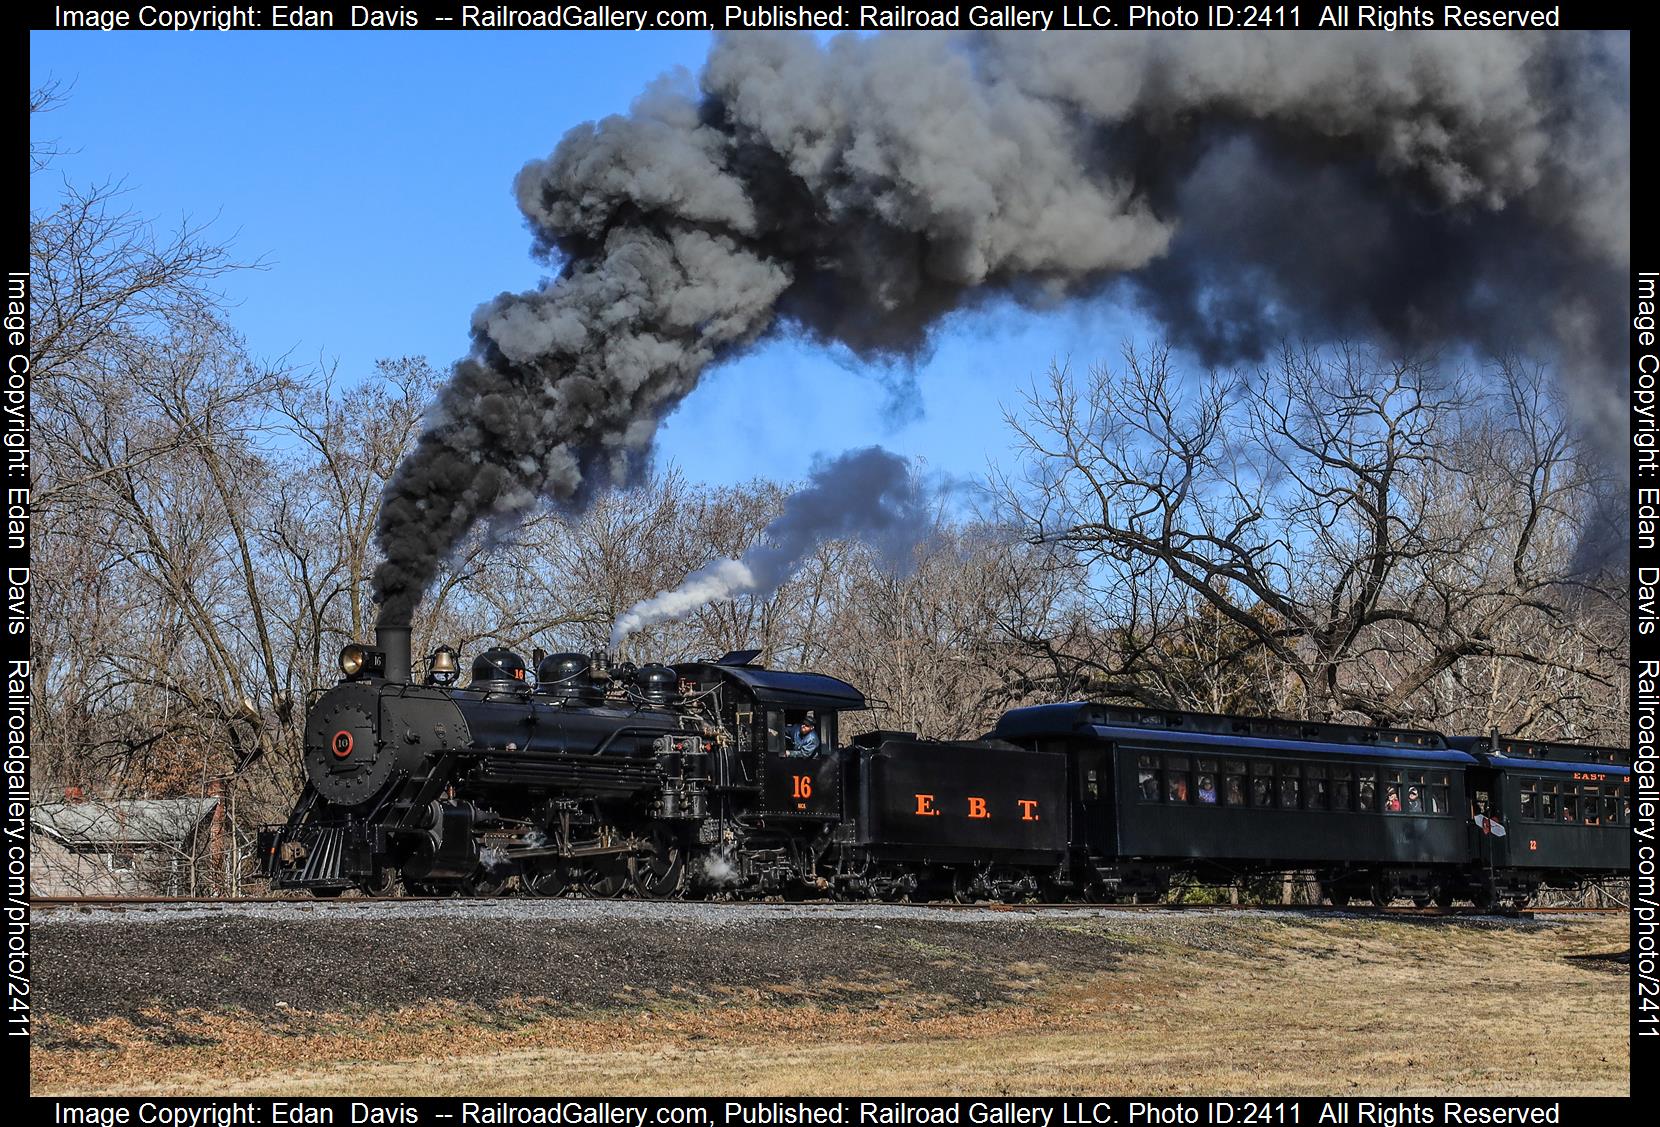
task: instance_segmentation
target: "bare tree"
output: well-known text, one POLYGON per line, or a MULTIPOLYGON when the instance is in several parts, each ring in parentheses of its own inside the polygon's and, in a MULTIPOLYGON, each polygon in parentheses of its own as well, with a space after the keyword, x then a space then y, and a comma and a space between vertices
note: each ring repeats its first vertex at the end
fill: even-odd
MULTIPOLYGON (((168 236, 122 205, 120 185, 45 187, 57 143, 30 142, 37 201, 30 220, 35 532, 34 652, 46 686, 37 729, 43 782, 96 782, 107 792, 200 793, 262 735, 257 701, 273 699, 277 676, 271 630, 259 604, 260 572, 250 519, 260 493, 265 456, 254 433, 285 373, 253 363, 225 319, 216 281, 236 266, 226 248, 186 221, 168 236)), ((30 110, 38 114, 61 99, 55 85, 33 91, 30 110)))
POLYGON ((915 549, 912 569, 901 574, 859 544, 841 544, 828 590, 812 626, 812 658, 801 663, 845 678, 869 692, 874 707, 868 716, 849 718, 849 732, 867 726, 908 730, 939 738, 974 738, 991 728, 1001 708, 1028 701, 1030 657, 1012 642, 1023 636, 1015 630, 1033 614, 1047 618, 1061 590, 1056 571, 1034 565, 1033 557, 1047 550, 1023 545, 1005 528, 980 522, 962 525, 941 513, 929 535, 915 549))
POLYGON ((291 694, 323 683, 333 671, 333 653, 347 641, 367 639, 374 616, 369 581, 376 559, 374 537, 381 492, 418 433, 423 410, 442 377, 422 357, 379 360, 373 377, 343 388, 334 366, 320 366, 312 379, 285 386, 273 427, 293 441, 271 483, 270 500, 261 531, 263 554, 269 558, 273 590, 280 591, 291 694))
MULTIPOLYGON (((1171 705, 1239 708, 1391 723, 1437 721, 1449 706, 1434 691, 1480 668, 1528 666, 1593 690, 1610 686, 1621 642, 1607 630, 1611 595, 1575 572, 1575 545, 1594 506, 1596 488, 1538 371, 1503 362, 1481 376, 1447 375, 1427 362, 1392 361, 1359 350, 1284 352, 1276 369, 1250 377, 1215 373, 1187 385, 1171 367, 1167 350, 1131 350, 1118 373, 1095 367, 1081 388, 1058 366, 1009 421, 1024 459, 1024 475, 996 483, 1004 510, 1032 541, 1064 547, 1079 592, 1074 615, 1027 630, 1025 642, 1054 686, 1171 705), (1554 631, 1568 646, 1525 641, 1540 630, 1554 631)), ((1516 699, 1501 709, 1512 731, 1540 725, 1542 714, 1516 699)))

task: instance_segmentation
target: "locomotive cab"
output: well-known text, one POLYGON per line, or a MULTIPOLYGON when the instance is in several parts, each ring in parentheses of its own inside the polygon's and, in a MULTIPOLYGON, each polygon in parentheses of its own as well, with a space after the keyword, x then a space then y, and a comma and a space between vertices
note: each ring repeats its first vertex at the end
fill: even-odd
POLYGON ((718 661, 683 664, 675 668, 682 683, 707 700, 733 741, 721 759, 718 781, 732 793, 751 797, 758 814, 769 819, 839 821, 843 816, 843 780, 846 755, 840 741, 839 714, 868 708, 862 693, 846 682, 821 674, 774 671, 753 663, 755 651, 739 651, 718 661))

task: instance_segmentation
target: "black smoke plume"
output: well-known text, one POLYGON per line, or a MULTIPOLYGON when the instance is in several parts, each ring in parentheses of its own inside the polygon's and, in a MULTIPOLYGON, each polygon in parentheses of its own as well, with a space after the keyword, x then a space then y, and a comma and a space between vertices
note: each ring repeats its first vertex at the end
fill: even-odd
POLYGON ((1620 435, 1625 270, 1629 259, 1629 37, 1616 34, 1311 34, 1264 36, 1187 34, 885 35, 866 38, 747 34, 718 39, 695 91, 659 83, 625 115, 578 127, 517 177, 518 201, 557 276, 536 292, 501 295, 474 314, 475 353, 460 363, 386 494, 378 534, 386 559, 375 575, 383 620, 406 620, 443 559, 476 522, 511 523, 541 498, 577 507, 599 486, 633 481, 647 465, 656 428, 711 365, 778 331, 842 343, 873 359, 914 354, 941 316, 997 297, 1038 304, 1075 296, 1138 302, 1175 341, 1216 362, 1256 360, 1275 339, 1360 337, 1413 347, 1446 344, 1551 355, 1591 433, 1620 435))

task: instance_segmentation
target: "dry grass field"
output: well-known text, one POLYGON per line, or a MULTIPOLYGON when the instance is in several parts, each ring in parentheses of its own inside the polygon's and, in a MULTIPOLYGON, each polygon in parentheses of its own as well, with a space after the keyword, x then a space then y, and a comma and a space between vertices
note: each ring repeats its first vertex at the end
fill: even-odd
POLYGON ((846 979, 707 986, 690 979, 663 989, 625 990, 609 1004, 573 1008, 533 997, 322 1011, 285 1007, 257 1013, 241 1005, 75 1018, 53 1016, 49 999, 30 1062, 34 1094, 1217 1094, 1626 1094, 1629 1090, 1627 982, 1623 965, 1586 956, 1625 950, 1625 919, 1603 917, 1546 923, 1210 914, 1202 926, 1128 926, 1109 917, 1067 918, 1027 929, 1058 941, 1098 943, 1113 956, 1081 974, 1074 955, 1061 968, 1043 958, 1042 943, 1023 939, 1005 960, 973 952, 986 989, 928 988, 926 969, 959 971, 964 952, 936 926, 920 939, 893 924, 889 966, 846 979))

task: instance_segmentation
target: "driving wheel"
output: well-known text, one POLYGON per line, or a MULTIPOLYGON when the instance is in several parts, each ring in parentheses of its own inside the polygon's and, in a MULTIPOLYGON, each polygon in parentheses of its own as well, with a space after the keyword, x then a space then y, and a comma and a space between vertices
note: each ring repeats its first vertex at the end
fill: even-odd
POLYGON ((597 898, 619 898, 631 891, 634 886, 630 869, 630 859, 617 855, 592 858, 584 875, 583 886, 588 894, 597 898))
POLYGON ((526 893, 531 896, 545 898, 558 897, 564 894, 572 883, 570 870, 561 862, 550 861, 542 864, 533 864, 526 868, 521 877, 521 883, 526 893))
POLYGON ((657 899, 669 898, 678 894, 683 887, 686 870, 683 851, 680 844, 669 831, 658 829, 653 831, 650 854, 628 858, 628 868, 632 882, 642 896, 657 899))

